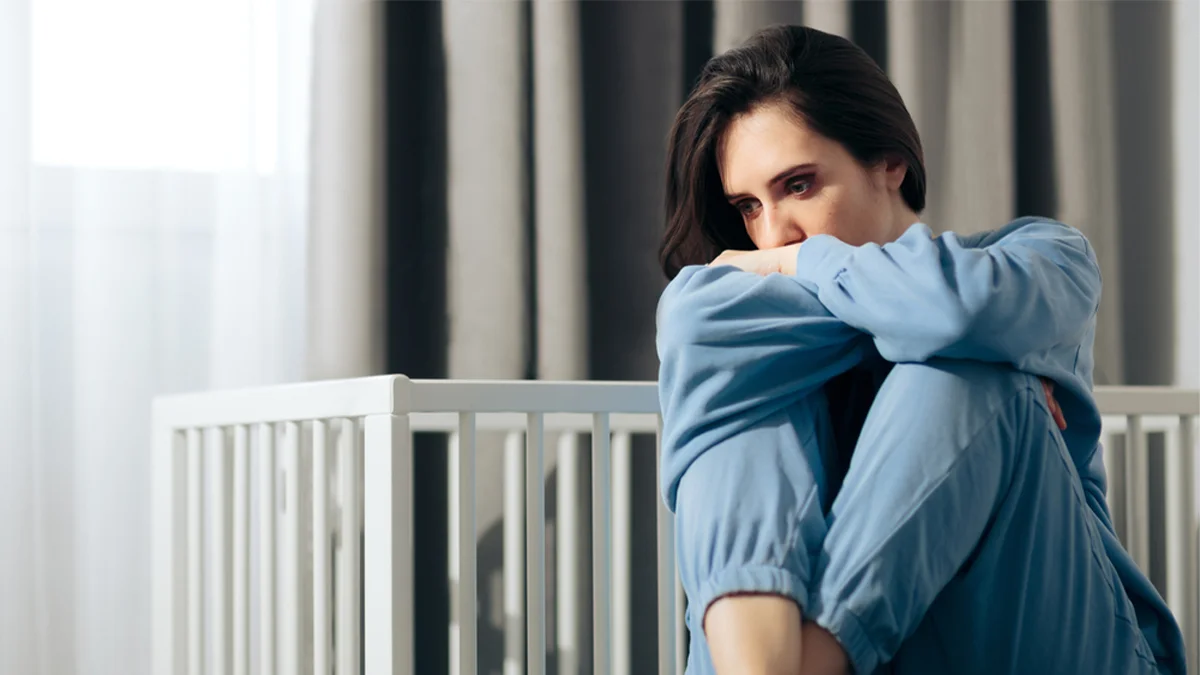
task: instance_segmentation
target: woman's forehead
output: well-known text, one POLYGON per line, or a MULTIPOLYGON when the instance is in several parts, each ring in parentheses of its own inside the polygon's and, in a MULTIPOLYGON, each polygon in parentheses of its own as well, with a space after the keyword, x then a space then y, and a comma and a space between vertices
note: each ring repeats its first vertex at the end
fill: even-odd
POLYGON ((759 187, 785 169, 795 165, 829 163, 838 146, 812 130, 794 115, 778 106, 760 108, 734 119, 725 130, 718 149, 718 166, 726 192, 732 194, 759 187))

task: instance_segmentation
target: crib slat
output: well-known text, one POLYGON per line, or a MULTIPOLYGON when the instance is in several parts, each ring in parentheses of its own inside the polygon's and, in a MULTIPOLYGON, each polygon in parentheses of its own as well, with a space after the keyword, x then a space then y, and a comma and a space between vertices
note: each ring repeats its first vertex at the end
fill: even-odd
POLYGON ((683 675, 686 667, 689 646, 687 636, 687 630, 685 621, 686 595, 680 576, 678 565, 674 572, 674 606, 675 645, 676 675, 683 675))
POLYGON ((397 675, 413 673, 414 663, 413 627, 417 618, 413 613, 413 533, 414 521, 412 493, 414 483, 412 434, 407 414, 374 414, 364 418, 365 431, 363 483, 364 495, 364 612, 363 641, 365 673, 397 675))
POLYGON ((203 633, 203 510, 204 502, 202 493, 203 481, 203 440, 202 431, 198 429, 188 429, 186 434, 187 458, 187 497, 188 501, 187 514, 188 533, 187 556, 188 617, 187 622, 188 646, 188 675, 200 675, 204 672, 203 633))
POLYGON ((229 465, 225 441, 225 428, 216 428, 210 436, 212 443, 209 454, 212 466, 210 514, 213 518, 211 559, 213 585, 211 603, 210 627, 214 658, 213 669, 224 674, 230 671, 230 582, 229 509, 232 499, 228 477, 229 465))
POLYGON ((502 601, 504 649, 502 670, 505 675, 522 673, 525 660, 526 641, 524 604, 526 564, 525 553, 525 496, 526 490, 524 470, 524 437, 519 431, 506 434, 503 451, 503 520, 502 567, 503 597, 502 601))
POLYGON ((258 509, 259 529, 258 588, 259 605, 258 648, 260 673, 275 673, 275 594, 274 590, 275 570, 275 516, 276 512, 275 489, 274 425, 264 424, 258 427, 258 509))
POLYGON ((523 472, 526 452, 526 439, 521 431, 511 431, 504 438, 504 539, 503 562, 500 566, 503 575, 504 595, 502 606, 504 613, 504 656, 503 671, 504 675, 523 673, 526 660, 526 611, 523 606, 526 601, 526 514, 526 477, 523 472))
POLYGON ((616 675, 629 675, 631 671, 631 565, 631 479, 631 436, 627 431, 613 434, 612 453, 612 605, 613 620, 612 629, 612 672, 616 675))
POLYGON ((330 647, 331 639, 331 604, 330 545, 328 477, 328 425, 323 421, 312 422, 312 553, 313 557, 312 572, 313 607, 312 621, 313 659, 313 671, 315 675, 329 675, 331 671, 330 647))
MULTIPOLYGON (((657 561, 657 605, 658 675, 676 675, 675 646, 674 592, 675 582, 674 530, 673 515, 666 506, 662 499, 656 499, 657 561)), ((656 428, 656 486, 662 484, 662 418, 658 416, 656 428)))
POLYGON ((1180 418, 1179 428, 1175 436, 1178 440, 1177 447, 1167 447, 1167 593, 1168 603, 1181 628, 1189 656, 1189 673, 1200 667, 1200 610, 1198 606, 1200 563, 1197 559, 1197 507, 1195 490, 1196 416, 1186 415, 1180 418))
POLYGON ((606 412, 593 415, 592 450, 593 549, 593 610, 594 614, 593 633, 593 673, 611 673, 611 667, 611 519, 610 514, 611 476, 610 420, 606 412))
POLYGON ((461 453, 459 435, 456 422, 454 431, 449 434, 447 440, 447 499, 448 511, 447 526, 448 562, 447 577, 450 587, 450 622, 448 675, 461 675, 461 639, 460 630, 461 618, 459 610, 461 588, 459 574, 460 566, 459 545, 461 524, 460 493, 459 482, 460 478, 459 459, 461 453))
POLYGON ((360 547, 361 515, 360 511, 358 426, 354 420, 344 420, 338 439, 339 483, 338 495, 340 507, 339 542, 337 556, 336 627, 336 671, 339 675, 360 673, 360 579, 361 551, 360 547))
POLYGON ((476 538, 476 418, 474 413, 461 413, 459 417, 459 430, 457 438, 457 506, 458 510, 457 553, 458 557, 457 582, 458 592, 456 602, 459 647, 458 654, 458 666, 460 675, 474 675, 477 671, 477 635, 476 598, 477 561, 476 538))
POLYGON ((413 628, 416 618, 413 613, 413 434, 409 427, 407 414, 373 414, 365 418, 364 466, 362 472, 364 543, 364 622, 362 634, 366 673, 405 674, 413 673, 413 628))
POLYGON ((1119 537, 1124 537, 1125 501, 1118 498, 1118 487, 1121 494, 1124 495, 1124 466, 1116 452, 1116 435, 1110 427, 1109 419, 1102 417, 1100 438, 1103 464, 1107 481, 1106 500, 1119 537))
POLYGON ((279 585, 279 606, 277 628, 278 664, 281 672, 289 673, 300 672, 301 661, 299 650, 302 613, 301 608, 301 546, 300 477, 301 469, 300 446, 300 427, 295 421, 282 424, 283 434, 281 452, 281 480, 279 486, 279 498, 282 514, 278 577, 279 585))
MULTIPOLYGON (((544 468, 544 425, 543 414, 531 413, 527 417, 525 466, 526 470, 525 488, 526 508, 525 538, 526 542, 526 569, 527 619, 526 630, 528 675, 544 675, 546 670, 545 599, 545 491, 544 468)), ((515 669, 514 675, 519 674, 523 670, 515 669)))
POLYGON ((250 614, 248 598, 249 578, 249 514, 248 465, 249 461, 248 430, 246 426, 240 425, 233 428, 233 580, 232 618, 233 634, 232 638, 233 652, 232 675, 249 675, 249 640, 248 623, 250 614))
POLYGON ((1196 430, 1200 415, 1181 416, 1180 438, 1186 459, 1180 468, 1180 474, 1190 479, 1185 482, 1181 498, 1185 505, 1188 523, 1184 540, 1186 560, 1183 569, 1191 571, 1186 576, 1186 591, 1187 603, 1185 607, 1186 621, 1189 626, 1186 641, 1187 652, 1189 656, 1189 672, 1200 672, 1200 504, 1197 499, 1196 453, 1200 450, 1196 430))
POLYGON ((562 675, 580 675, 582 668, 580 661, 581 636, 580 631, 579 580, 581 541, 579 533, 585 525, 579 519, 583 510, 579 485, 579 435, 573 432, 560 434, 557 446, 556 531, 556 646, 558 673, 562 675))
POLYGON ((1126 477, 1126 524, 1129 551, 1133 559, 1142 571, 1148 574, 1150 570, 1148 485, 1148 468, 1147 447, 1140 415, 1128 415, 1127 423, 1125 454, 1126 477))

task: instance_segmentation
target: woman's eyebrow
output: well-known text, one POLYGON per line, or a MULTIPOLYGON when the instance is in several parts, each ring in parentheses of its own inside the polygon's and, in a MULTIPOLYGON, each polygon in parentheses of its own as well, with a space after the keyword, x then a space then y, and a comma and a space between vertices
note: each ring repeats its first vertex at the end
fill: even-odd
MULTIPOLYGON (((790 167, 780 172, 769 180, 767 184, 768 188, 772 187, 779 182, 792 175, 801 171, 816 169, 816 164, 812 163, 802 163, 790 167)), ((728 201, 732 202, 738 199, 751 196, 745 193, 740 193, 736 194, 727 194, 726 197, 728 201)))

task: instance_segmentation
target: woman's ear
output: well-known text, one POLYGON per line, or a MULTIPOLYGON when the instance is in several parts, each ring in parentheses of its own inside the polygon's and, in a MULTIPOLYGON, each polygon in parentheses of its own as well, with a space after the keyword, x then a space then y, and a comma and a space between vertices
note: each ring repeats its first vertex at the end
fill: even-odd
POLYGON ((904 180, 907 173, 907 164, 898 156, 889 156, 885 158, 884 167, 888 188, 891 190, 899 190, 904 180))

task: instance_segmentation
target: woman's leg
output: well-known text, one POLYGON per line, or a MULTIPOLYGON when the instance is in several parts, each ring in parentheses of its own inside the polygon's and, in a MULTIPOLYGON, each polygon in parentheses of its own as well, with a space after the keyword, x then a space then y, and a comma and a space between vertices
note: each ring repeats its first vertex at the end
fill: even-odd
POLYGON ((1153 659, 1136 625, 1132 609, 1103 550, 1096 524, 1086 504, 1080 482, 1048 410, 1038 379, 1003 367, 958 360, 896 365, 875 399, 841 490, 828 515, 828 531, 813 571, 808 617, 831 632, 845 648, 857 673, 868 673, 892 659, 898 672, 1049 673, 1154 673, 1153 659))
POLYGON ((705 452, 685 471, 677 493, 676 520, 680 573, 688 599, 687 622, 692 635, 688 672, 697 675, 713 673, 747 675, 774 673, 798 675, 801 652, 801 611, 808 605, 809 575, 825 534, 826 480, 823 469, 832 451, 823 394, 815 394, 765 419, 735 439, 705 452))

